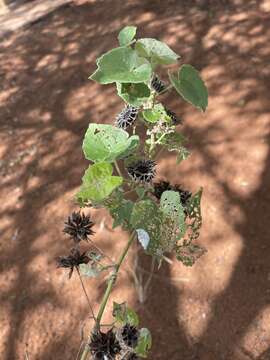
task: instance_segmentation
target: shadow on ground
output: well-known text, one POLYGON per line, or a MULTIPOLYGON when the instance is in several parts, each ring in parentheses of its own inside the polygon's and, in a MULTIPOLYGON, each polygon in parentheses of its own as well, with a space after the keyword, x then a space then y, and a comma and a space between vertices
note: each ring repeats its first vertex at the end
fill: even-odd
MULTIPOLYGON (((213 293, 202 286, 209 281, 207 277, 196 295, 208 302, 211 309, 207 321, 199 334, 193 336, 182 313, 181 301, 186 293, 195 293, 189 285, 170 281, 172 269, 166 264, 154 280, 145 306, 139 310, 144 325, 152 329, 154 345, 151 359, 189 359, 208 360, 269 359, 270 328, 260 326, 263 311, 267 310, 270 298, 268 286, 270 257, 269 246, 270 195, 268 189, 270 181, 269 129, 269 104, 268 93, 270 78, 268 63, 270 48, 268 44, 270 15, 265 11, 262 1, 147 1, 131 1, 124 3, 117 0, 111 2, 105 1, 76 2, 64 7, 15 34, 11 35, 2 42, 0 59, 2 80, 0 96, 1 132, 1 229, 1 266, 3 289, 0 300, 7 314, 2 319, 5 328, 3 350, 4 358, 11 360, 22 356, 26 343, 33 359, 74 359, 80 342, 79 327, 87 315, 87 310, 79 301, 72 303, 72 289, 77 289, 73 282, 70 291, 59 279, 59 273, 55 274, 53 258, 70 245, 59 241, 61 221, 74 206, 70 201, 77 187, 86 164, 79 148, 88 122, 112 122, 121 105, 111 85, 103 88, 86 80, 95 66, 95 58, 116 44, 118 30, 126 24, 137 24, 141 36, 149 36, 164 39, 188 62, 198 67, 206 78, 210 95, 210 110, 204 117, 183 104, 179 110, 179 101, 174 95, 166 98, 167 103, 186 119, 183 131, 190 138, 195 161, 190 165, 184 165, 179 175, 174 175, 174 180, 198 188, 202 182, 205 188, 205 202, 215 199, 221 212, 217 215, 206 211, 216 225, 229 224, 230 232, 225 226, 219 229, 225 244, 232 234, 242 243, 235 263, 227 269, 229 279, 223 289, 213 293), (241 176, 251 182, 244 188, 238 187, 241 176), (254 322, 259 323, 251 339, 244 340, 254 326, 254 322)), ((200 268, 189 270, 196 277, 211 257, 212 245, 224 251, 220 240, 215 237, 207 220, 200 242, 209 246, 209 253, 200 268)), ((160 163, 163 177, 175 172, 169 156, 160 163)), ((109 252, 113 246, 106 240, 103 247, 109 252)), ((101 295, 99 287, 94 294, 96 301, 101 295)))

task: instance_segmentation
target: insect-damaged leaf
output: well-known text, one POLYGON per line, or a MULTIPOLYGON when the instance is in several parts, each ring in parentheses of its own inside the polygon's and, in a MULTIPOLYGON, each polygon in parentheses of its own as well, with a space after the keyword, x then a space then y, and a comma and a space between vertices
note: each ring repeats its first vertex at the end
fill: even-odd
POLYGON ((83 149, 86 159, 96 162, 113 162, 118 159, 122 158, 126 156, 136 149, 139 143, 139 137, 136 135, 129 136, 127 132, 121 129, 115 127, 111 125, 103 124, 90 124, 84 138, 83 145, 83 149))

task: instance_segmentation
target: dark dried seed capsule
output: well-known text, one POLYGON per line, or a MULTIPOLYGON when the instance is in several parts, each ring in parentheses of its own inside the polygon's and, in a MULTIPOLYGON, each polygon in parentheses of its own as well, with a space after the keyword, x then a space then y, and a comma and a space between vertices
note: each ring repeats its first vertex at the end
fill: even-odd
POLYGON ((154 194, 156 197, 156 198, 160 200, 161 197, 163 192, 165 191, 169 191, 170 190, 175 191, 179 193, 180 197, 181 204, 185 207, 186 206, 188 201, 192 195, 192 193, 188 191, 183 189, 178 185, 172 185, 168 182, 164 181, 161 181, 157 183, 154 183, 154 194))
POLYGON ((121 349, 121 347, 113 331, 113 329, 111 329, 106 333, 104 333, 100 331, 97 332, 92 335, 91 340, 89 344, 91 351, 94 360, 115 359, 115 356, 120 353, 121 349))
POLYGON ((87 264, 90 260, 90 258, 84 254, 86 254, 86 252, 80 253, 81 252, 77 249, 74 248, 70 250, 70 255, 66 256, 59 256, 57 259, 56 257, 57 267, 68 268, 70 269, 69 278, 72 276, 73 270, 81 264, 87 264))
POLYGON ((161 93, 164 89, 165 91, 166 86, 164 82, 160 80, 158 76, 156 75, 154 75, 151 81, 151 88, 157 92, 157 93, 161 93))
POLYGON ((84 213, 77 212, 73 212, 68 218, 68 219, 65 223, 65 228, 64 226, 63 232, 68 234, 73 239, 75 243, 79 243, 82 240, 88 240, 88 237, 94 234, 94 232, 92 229, 93 225, 94 227, 94 222, 92 222, 89 215, 85 215, 84 213))
POLYGON ((125 130, 130 126, 132 126, 134 123, 136 119, 138 112, 138 108, 131 106, 127 106, 117 115, 116 120, 116 126, 125 130))
POLYGON ((166 108, 165 109, 165 110, 168 116, 171 118, 173 125, 178 125, 183 123, 182 119, 177 118, 177 115, 172 111, 166 108))
POLYGON ((127 171, 131 178, 135 181, 150 183, 152 180, 156 174, 156 170, 155 168, 156 164, 155 161, 151 160, 147 159, 149 160, 140 160, 135 163, 132 164, 127 167, 127 171))
POLYGON ((121 335, 124 342, 127 346, 134 348, 137 346, 139 334, 138 330, 136 327, 129 324, 126 324, 121 330, 121 335))

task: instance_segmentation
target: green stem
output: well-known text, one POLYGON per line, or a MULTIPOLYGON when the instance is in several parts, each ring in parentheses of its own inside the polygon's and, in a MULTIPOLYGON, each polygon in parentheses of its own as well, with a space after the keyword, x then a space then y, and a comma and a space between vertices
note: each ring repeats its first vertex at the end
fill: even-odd
MULTIPOLYGON (((134 241, 136 237, 136 233, 137 232, 133 231, 129 240, 118 260, 118 261, 115 266, 114 270, 108 282, 107 287, 103 296, 97 317, 96 318, 96 323, 93 332, 97 332, 98 331, 100 327, 100 323, 105 309, 114 285, 117 279, 118 273, 121 266, 133 241, 134 241)), ((81 360, 86 360, 89 354, 90 350, 88 343, 89 343, 90 339, 89 339, 87 344, 85 346, 84 351, 80 359, 81 360)), ((91 333, 90 336, 91 338, 91 333)))

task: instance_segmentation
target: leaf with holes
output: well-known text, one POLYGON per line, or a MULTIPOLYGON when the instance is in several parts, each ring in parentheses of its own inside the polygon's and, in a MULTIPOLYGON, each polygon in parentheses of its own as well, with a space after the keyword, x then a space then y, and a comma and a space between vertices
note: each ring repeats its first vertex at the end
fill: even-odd
POLYGON ((176 251, 176 256, 177 260, 181 261, 185 266, 193 266, 198 259, 208 251, 204 248, 204 247, 190 243, 191 244, 185 244, 181 246, 178 247, 176 251))
POLYGON ((163 215, 156 204, 152 200, 146 199, 148 200, 142 200, 136 203, 133 208, 130 221, 133 228, 138 229, 142 229, 148 233, 150 239, 147 247, 146 252, 152 255, 160 256, 164 252, 160 249, 161 237, 161 232, 163 217, 163 215))
POLYGON ((185 64, 181 66, 176 77, 173 73, 169 73, 169 77, 172 84, 176 90, 185 100, 203 111, 205 111, 208 105, 208 92, 206 87, 198 72, 195 68, 190 65, 185 64))
POLYGON ((126 131, 117 128, 111 125, 103 124, 90 124, 84 138, 83 145, 83 149, 86 159, 90 160, 94 162, 114 162, 115 160, 123 158, 133 152, 137 147, 139 143, 139 137, 136 135, 129 137, 129 135, 126 131))
POLYGON ((118 38, 120 46, 126 46, 130 44, 134 38, 135 37, 137 28, 134 26, 125 26, 119 33, 118 38))
POLYGON ((159 143, 167 148, 167 150, 171 152, 173 151, 177 152, 177 164, 181 162, 183 160, 187 159, 190 154, 189 150, 184 146, 184 145, 186 141, 185 137, 181 134, 175 131, 169 133, 162 137, 159 143))
POLYGON ((136 43, 135 48, 138 53, 142 56, 146 58, 150 59, 151 63, 155 65, 158 64, 164 64, 166 65, 175 63, 181 57, 173 51, 168 45, 158 40, 151 38, 142 38, 144 39, 139 39, 136 43))
POLYGON ((160 208, 163 213, 174 222, 177 228, 176 230, 177 234, 176 234, 178 239, 182 237, 185 233, 186 228, 185 221, 185 216, 184 209, 181 203, 180 196, 179 192, 171 191, 166 191, 162 193, 160 201, 160 208))
POLYGON ((82 179, 82 185, 79 192, 77 193, 76 198, 82 202, 89 201, 100 202, 105 199, 118 187, 122 184, 123 178, 118 176, 112 176, 113 170, 113 166, 109 163, 97 163, 89 166, 84 175, 82 179))
POLYGON ((133 84, 131 83, 118 83, 117 81, 116 87, 117 85, 117 90, 118 94, 124 101, 130 105, 135 106, 135 107, 140 106, 145 102, 147 101, 150 96, 150 90, 148 86, 146 84, 142 83, 133 84))
POLYGON ((191 242, 199 237, 199 232, 202 224, 201 207, 201 201, 202 191, 202 187, 200 190, 189 199, 186 209, 189 221, 188 227, 189 229, 189 236, 190 242, 191 242))
POLYGON ((115 82, 126 83, 139 83, 148 81, 151 77, 152 72, 152 68, 149 62, 145 59, 139 56, 136 51, 128 47, 120 47, 112 50, 104 54, 97 60, 97 64, 98 68, 89 78, 98 82, 102 84, 107 84, 115 82))

